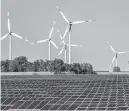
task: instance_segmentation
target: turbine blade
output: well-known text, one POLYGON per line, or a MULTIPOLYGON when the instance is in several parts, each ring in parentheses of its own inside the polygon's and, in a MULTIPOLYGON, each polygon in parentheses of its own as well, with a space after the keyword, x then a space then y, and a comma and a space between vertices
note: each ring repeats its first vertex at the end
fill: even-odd
POLYGON ((62 38, 62 39, 65 38, 66 35, 69 29, 69 24, 66 29, 62 38))
POLYGON ((62 53, 65 48, 65 45, 60 51, 58 55, 58 57, 61 53, 62 55, 62 53))
POLYGON ((71 46, 78 47, 78 46, 81 47, 82 45, 71 44, 71 46))
POLYGON ((75 21, 71 23, 73 24, 78 24, 82 23, 95 21, 96 20, 89 20, 85 21, 75 21))
POLYGON ((56 6, 56 8, 57 8, 64 19, 65 21, 69 23, 68 19, 66 17, 60 9, 59 6, 56 6))
POLYGON ((54 21, 53 23, 55 26, 56 22, 56 21, 54 21))
MULTIPOLYGON (((64 39, 68 31, 68 25, 64 33, 63 38, 60 34, 61 37, 60 37, 62 41, 60 43, 58 46, 59 48, 62 43, 65 45, 65 43, 64 39)), ((59 29, 56 30, 59 32, 59 29)))
POLYGON ((125 51, 127 52, 118 52, 118 54, 121 54, 128 53, 129 51, 125 51))
POLYGON ((110 69, 114 61, 116 56, 114 56, 112 60, 112 62, 110 66, 110 69))
POLYGON ((63 39, 62 35, 60 33, 60 38, 63 39))
POLYGON ((58 46, 59 48, 63 42, 62 40, 58 46))
POLYGON ((97 20, 87 20, 84 22, 92 22, 97 20))
POLYGON ((53 32, 54 26, 56 22, 55 20, 54 23, 54 24, 52 28, 51 29, 50 34, 49 32, 49 37, 50 39, 53 32))
POLYGON ((23 38, 15 33, 12 33, 10 34, 18 38, 23 39, 23 38))
POLYGON ((10 30, 10 21, 8 17, 8 30, 10 33, 11 28, 10 30))
POLYGON ((108 41, 107 42, 108 44, 114 53, 116 53, 116 52, 112 46, 110 45, 108 41))
POLYGON ((49 39, 47 39, 43 40, 37 41, 37 43, 40 43, 49 41, 49 39))
POLYGON ((118 52, 118 54, 122 54, 127 52, 118 52))
POLYGON ((72 22, 72 24, 76 24, 83 23, 86 21, 76 21, 72 22))
POLYGON ((80 45, 71 44, 71 46, 78 47, 80 45))
POLYGON ((61 39, 63 38, 61 34, 60 33, 59 29, 57 27, 57 30, 59 34, 61 39))
POLYGON ((54 42, 52 40, 51 42, 56 49, 58 49, 58 48, 54 42))
POLYGON ((4 35, 1 39, 0 37, 0 41, 5 39, 9 34, 8 32, 6 35, 4 35))
POLYGON ((62 42, 65 46, 65 42, 63 38, 62 42))

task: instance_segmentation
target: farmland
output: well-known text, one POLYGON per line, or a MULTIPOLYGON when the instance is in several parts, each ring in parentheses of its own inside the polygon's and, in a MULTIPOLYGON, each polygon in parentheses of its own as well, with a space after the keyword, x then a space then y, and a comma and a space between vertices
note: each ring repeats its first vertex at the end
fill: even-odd
POLYGON ((32 109, 37 111, 38 110, 129 110, 129 75, 127 74, 112 74, 106 75, 108 74, 104 75, 2 75, 1 78, 1 110, 12 110, 25 109, 27 110, 32 109))

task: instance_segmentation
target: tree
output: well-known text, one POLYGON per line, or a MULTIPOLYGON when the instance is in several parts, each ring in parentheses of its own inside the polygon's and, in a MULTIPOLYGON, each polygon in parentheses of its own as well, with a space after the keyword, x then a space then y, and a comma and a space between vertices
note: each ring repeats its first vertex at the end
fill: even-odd
POLYGON ((24 56, 19 56, 21 57, 17 57, 13 60, 11 62, 9 67, 11 72, 26 72, 27 71, 27 67, 28 63, 27 58, 24 56))
POLYGON ((39 67, 40 69, 40 64, 39 60, 37 60, 33 62, 34 73, 35 72, 39 72, 40 71, 39 67))
POLYGON ((57 59, 54 59, 52 66, 53 64, 54 68, 55 73, 61 73, 61 69, 63 64, 64 64, 63 60, 59 59, 55 58, 57 59))
POLYGON ((11 60, 2 60, 1 63, 1 72, 9 72, 10 71, 9 66, 11 62, 11 60))
POLYGON ((33 63, 28 61, 27 66, 27 72, 34 72, 34 67, 33 63))
POLYGON ((73 63, 72 66, 71 71, 72 71, 76 74, 81 74, 82 72, 81 65, 78 63, 73 63))
POLYGON ((81 66, 83 75, 84 74, 92 74, 93 72, 93 68, 91 64, 86 63, 82 63, 81 66))
POLYGON ((52 65, 51 67, 52 63, 51 62, 53 61, 50 60, 46 60, 46 63, 45 61, 46 64, 45 63, 46 68, 47 71, 51 72, 52 70, 52 65))
POLYGON ((44 62, 41 58, 39 61, 40 67, 40 72, 43 71, 48 71, 46 69, 46 65, 45 60, 44 62))

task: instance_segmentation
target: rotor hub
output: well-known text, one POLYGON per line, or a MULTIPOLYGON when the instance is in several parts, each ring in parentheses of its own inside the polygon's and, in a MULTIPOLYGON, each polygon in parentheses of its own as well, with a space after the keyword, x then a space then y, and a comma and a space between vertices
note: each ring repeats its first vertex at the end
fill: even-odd
POLYGON ((13 33, 11 32, 8 34, 11 35, 13 33))

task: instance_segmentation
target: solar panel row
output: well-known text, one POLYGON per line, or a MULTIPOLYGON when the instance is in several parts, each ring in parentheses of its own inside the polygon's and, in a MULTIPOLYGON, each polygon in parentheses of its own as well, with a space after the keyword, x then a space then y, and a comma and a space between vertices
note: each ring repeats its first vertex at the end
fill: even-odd
POLYGON ((46 79, 46 75, 41 77, 36 77, 30 76, 26 75, 28 76, 2 76, 1 85, 1 108, 2 110, 15 109, 31 109, 52 110, 128 110, 129 108, 129 75, 92 75, 74 76, 74 79, 70 79, 73 77, 71 76, 59 76, 58 78, 57 74, 55 77, 53 76, 48 79, 46 79), (56 80, 52 78, 57 78, 56 80))

